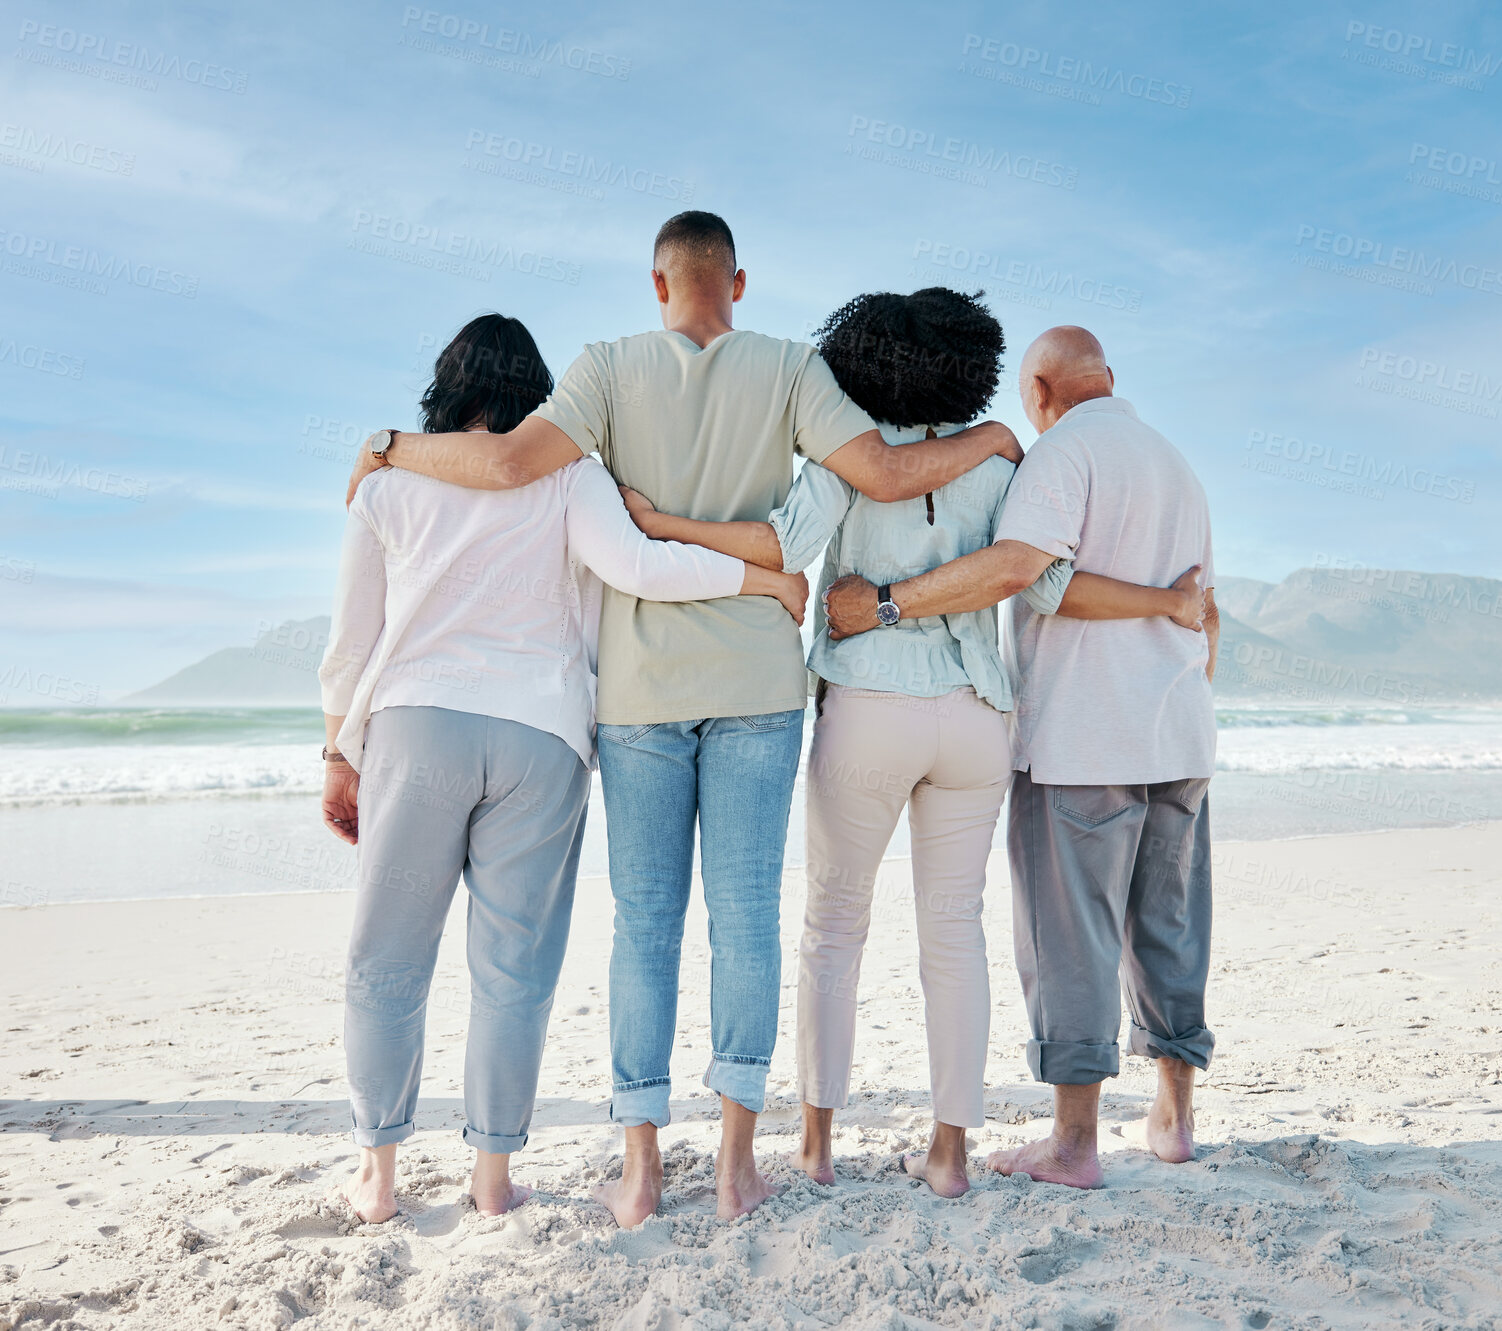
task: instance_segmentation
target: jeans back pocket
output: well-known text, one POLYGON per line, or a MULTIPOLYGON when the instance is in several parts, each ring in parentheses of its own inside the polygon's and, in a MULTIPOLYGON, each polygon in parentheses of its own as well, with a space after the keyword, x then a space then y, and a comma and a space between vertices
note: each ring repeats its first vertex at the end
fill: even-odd
POLYGON ((1094 786, 1090 785, 1052 786, 1053 808, 1076 822, 1089 826, 1098 826, 1112 820, 1142 801, 1139 787, 1123 785, 1094 786))

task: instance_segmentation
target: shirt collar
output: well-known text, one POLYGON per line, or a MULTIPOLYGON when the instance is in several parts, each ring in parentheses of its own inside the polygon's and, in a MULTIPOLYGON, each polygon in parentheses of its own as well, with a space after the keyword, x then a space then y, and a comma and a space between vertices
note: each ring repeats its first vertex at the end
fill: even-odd
POLYGON ((1111 412, 1136 418, 1137 414, 1131 404, 1125 399, 1114 396, 1107 396, 1088 400, 1078 404, 1065 413, 1055 425, 1062 424, 1083 413, 1096 412, 1111 412))

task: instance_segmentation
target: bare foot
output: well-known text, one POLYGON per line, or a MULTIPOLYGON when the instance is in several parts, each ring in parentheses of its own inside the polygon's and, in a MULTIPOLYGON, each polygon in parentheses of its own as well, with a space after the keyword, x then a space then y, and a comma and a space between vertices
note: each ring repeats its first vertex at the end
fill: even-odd
POLYGON ((782 1190, 766 1181, 757 1168, 754 1151, 754 1138, 757 1114, 729 1097, 721 1094, 722 1136, 715 1169, 718 1218, 728 1220, 747 1214, 782 1190))
POLYGON ((926 1182, 937 1196, 955 1198, 968 1192, 971 1185, 968 1177, 966 1136, 963 1128, 936 1122, 928 1151, 903 1157, 904 1169, 909 1176, 926 1182))
POLYGON ((941 1165, 933 1160, 930 1152, 905 1155, 903 1162, 904 1170, 909 1176, 927 1183, 936 1195, 947 1198, 957 1198, 969 1191, 971 1185, 965 1167, 948 1164, 941 1165))
POLYGON ((621 1229, 633 1228, 655 1213, 661 1201, 663 1182, 663 1168, 658 1146, 655 1126, 648 1124, 628 1127, 626 1131, 626 1149, 621 1178, 604 1184, 594 1190, 593 1196, 610 1211, 621 1229))
POLYGON ((477 1151, 471 1182, 470 1194, 480 1216, 493 1217, 515 1209, 533 1195, 533 1189, 511 1182, 509 1175, 509 1155, 477 1151))
POLYGON ((806 1139, 797 1154, 789 1162, 819 1185, 832 1186, 836 1181, 832 1160, 832 1152, 828 1149, 810 1145, 806 1139))
POLYGON ((343 1186, 342 1194, 358 1218, 369 1225, 383 1223, 397 1214, 394 1190, 396 1144, 377 1148, 361 1147, 360 1167, 343 1186))
POLYGON ((717 1159, 716 1173, 717 1217, 723 1220, 730 1220, 749 1213, 769 1198, 778 1194, 781 1188, 768 1182, 752 1162, 733 1171, 723 1170, 717 1159))
POLYGON ((995 1152, 987 1159, 987 1168, 1004 1175, 1025 1174, 1037 1182, 1045 1182, 1085 1189, 1099 1188, 1104 1184, 1104 1179, 1094 1145, 1076 1146, 1052 1136, 1019 1148, 995 1152))
POLYGON ((1156 1104, 1145 1125, 1145 1136, 1148 1147, 1162 1161, 1175 1164, 1187 1162, 1195 1158, 1195 1146, 1193 1138, 1194 1124, 1191 1110, 1187 1121, 1160 1119, 1156 1104))
POLYGON ((832 1159, 832 1109, 819 1108, 804 1102, 803 1107, 803 1133, 799 1152, 790 1162, 817 1184, 828 1186, 836 1182, 832 1159))
POLYGON ((1163 1058, 1157 1061, 1158 1079, 1157 1094, 1144 1125, 1147 1145, 1159 1159, 1169 1163, 1183 1163, 1195 1158, 1194 1117, 1192 1101, 1195 1068, 1179 1060, 1163 1058))
POLYGON ((633 1180, 624 1177, 601 1185, 593 1191, 593 1197, 608 1208, 621 1229, 633 1228, 655 1213, 661 1201, 661 1182, 650 1178, 633 1180))

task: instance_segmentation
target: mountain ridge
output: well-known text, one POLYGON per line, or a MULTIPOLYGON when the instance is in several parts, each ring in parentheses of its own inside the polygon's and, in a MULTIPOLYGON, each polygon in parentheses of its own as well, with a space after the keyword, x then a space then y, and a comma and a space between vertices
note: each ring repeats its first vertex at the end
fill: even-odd
MULTIPOLYGON (((1280 582, 1223 576, 1215 589, 1222 614, 1222 637, 1215 689, 1221 698, 1298 703, 1368 703, 1390 706, 1502 698, 1502 581, 1471 576, 1403 571, 1315 567, 1295 570, 1280 582)), ((328 615, 263 626, 252 647, 223 649, 122 700, 127 705, 319 705, 317 668, 329 636, 328 615)))

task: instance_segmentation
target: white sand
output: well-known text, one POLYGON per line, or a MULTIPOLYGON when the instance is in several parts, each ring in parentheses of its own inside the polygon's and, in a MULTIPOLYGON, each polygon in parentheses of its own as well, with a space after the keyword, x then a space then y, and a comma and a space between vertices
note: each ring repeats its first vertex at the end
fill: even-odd
POLYGON ((701 912, 690 917, 664 1215, 620 1234, 588 1191, 618 1165, 619 1140, 606 1119, 608 892, 603 882, 583 884, 530 1144, 515 1169, 540 1195, 511 1217, 483 1221, 465 1202, 468 1155, 456 1132, 467 995, 459 915, 445 941, 429 1026, 427 1074, 417 1136, 404 1147, 400 1218, 378 1229, 350 1225, 327 1199, 353 1159, 344 1101, 339 978, 352 897, 341 893, 58 906, 0 912, 0 988, 7 1027, 0 1076, 0 1327, 473 1328, 817 1326, 1263 1327, 1494 1326, 1502 1310, 1502 973, 1498 970, 1502 823, 1470 828, 1222 846, 1217 853, 1217 952, 1210 997, 1220 1052, 1199 1094, 1201 1153, 1190 1165, 1167 1167, 1130 1144, 1152 1086, 1150 1067, 1133 1059, 1105 1095, 1106 1189, 1090 1194, 983 1174, 984 1153, 1046 1131, 1050 1100, 1027 1078, 1003 858, 994 859, 989 923, 995 997, 987 1129, 972 1138, 976 1190, 946 1203, 901 1176, 896 1159, 926 1138, 926 1069, 905 863, 889 865, 865 966, 856 1099, 837 1120, 838 1188, 820 1190, 782 1163, 797 1141, 791 1029, 801 882, 787 883, 783 1025, 761 1145, 785 1192, 741 1223, 714 1220, 711 1171, 717 1121, 698 1079, 707 1060, 707 956, 701 912))

